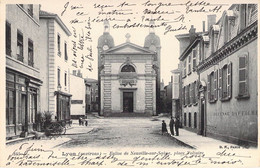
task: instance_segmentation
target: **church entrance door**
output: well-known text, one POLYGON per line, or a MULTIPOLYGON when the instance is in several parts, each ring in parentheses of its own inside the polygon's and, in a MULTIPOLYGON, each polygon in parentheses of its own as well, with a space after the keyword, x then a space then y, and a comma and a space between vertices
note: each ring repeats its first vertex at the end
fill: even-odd
POLYGON ((133 92, 123 92, 123 112, 133 112, 133 92))

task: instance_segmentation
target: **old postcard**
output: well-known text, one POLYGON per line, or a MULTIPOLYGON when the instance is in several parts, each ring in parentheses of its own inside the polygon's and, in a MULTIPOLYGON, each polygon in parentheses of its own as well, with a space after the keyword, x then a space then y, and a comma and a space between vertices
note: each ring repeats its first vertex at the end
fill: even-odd
POLYGON ((2 135, 0 167, 148 167, 259 167, 258 129, 258 1, 243 1, 151 0, 95 0, 73 0, 45 1, 1 0, 1 59, 1 131, 2 135))

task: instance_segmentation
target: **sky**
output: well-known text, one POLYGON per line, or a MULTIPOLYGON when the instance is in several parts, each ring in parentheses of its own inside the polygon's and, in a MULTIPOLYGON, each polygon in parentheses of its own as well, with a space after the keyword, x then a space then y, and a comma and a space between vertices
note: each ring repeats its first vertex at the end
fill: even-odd
MULTIPOLYGON (((160 1, 156 0, 150 1, 145 0, 139 1, 133 0, 127 2, 129 6, 118 6, 125 1, 114 0, 106 1, 96 0, 98 1, 61 1, 63 0, 53 3, 49 3, 41 1, 41 8, 42 10, 58 14, 59 16, 72 33, 76 30, 76 34, 80 33, 82 28, 84 29, 84 33, 86 33, 87 29, 83 27, 88 23, 76 24, 70 22, 77 18, 78 20, 99 19, 105 18, 116 19, 116 21, 110 21, 110 33, 114 39, 115 45, 120 45, 126 41, 125 34, 129 33, 131 37, 129 41, 143 47, 145 38, 149 33, 149 28, 141 28, 117 29, 112 27, 116 24, 124 25, 126 23, 132 24, 137 23, 149 24, 149 19, 157 19, 154 24, 160 24, 164 22, 159 19, 163 19, 173 28, 177 28, 186 26, 186 30, 181 30, 169 32, 165 31, 167 26, 155 27, 155 34, 159 36, 161 41, 161 77, 164 81, 165 85, 167 85, 171 78, 171 70, 178 68, 179 58, 179 43, 174 35, 186 33, 187 34, 192 24, 196 28, 196 32, 202 31, 202 22, 206 20, 206 31, 207 29, 207 15, 212 14, 217 14, 217 21, 221 16, 224 10, 228 8, 231 4, 223 3, 218 4, 224 4, 218 12, 186 12, 187 5, 177 5, 165 6, 173 1, 168 1, 164 0, 160 1), (115 9, 119 12, 128 13, 134 13, 130 15, 121 15, 108 13, 115 9), (157 14, 144 13, 144 9, 148 9, 154 11, 157 6, 157 14), (87 15, 81 16, 77 16, 78 12, 87 15), (72 9, 76 7, 80 7, 80 9, 72 9), (164 14, 166 11, 172 13, 164 14), (182 21, 181 17, 185 17, 182 21), (172 23, 177 20, 179 22, 172 23), (98 12, 104 13, 103 15, 98 12)), ((82 54, 91 53, 87 50, 87 46, 92 46, 92 53, 94 61, 92 61, 85 59, 83 68, 79 68, 83 71, 83 76, 97 79, 97 38, 103 34, 103 22, 91 22, 91 35, 92 41, 85 41, 84 48, 82 54), (87 67, 91 61, 93 69, 91 73, 87 68, 87 67)), ((184 4, 189 3, 191 9, 201 9, 203 6, 207 9, 212 9, 217 6, 211 4, 207 6, 203 5, 191 6, 198 1, 187 2, 189 1, 174 1, 174 4, 184 4)), ((78 51, 77 63, 79 64, 80 60, 80 51, 78 51)), ((77 41, 78 38, 74 38, 72 34, 71 39, 77 41)), ((73 55, 72 51, 70 49, 68 54, 73 55)), ((70 48, 73 46, 70 43, 70 48)))

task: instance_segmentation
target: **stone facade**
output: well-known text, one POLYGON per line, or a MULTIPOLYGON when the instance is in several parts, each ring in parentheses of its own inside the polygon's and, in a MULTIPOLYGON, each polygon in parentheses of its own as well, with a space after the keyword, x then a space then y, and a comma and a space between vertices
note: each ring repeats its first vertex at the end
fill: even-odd
MULTIPOLYGON (((145 39, 144 47, 142 47, 129 42, 130 35, 126 34, 126 43, 116 46, 115 47, 113 38, 109 32, 109 21, 104 21, 104 31, 103 35, 99 37, 98 44, 98 80, 100 104, 99 115, 109 115, 114 113, 131 112, 146 115, 156 115, 158 111, 158 103, 160 100, 160 49, 161 49, 159 37, 154 32, 153 28, 150 29, 150 32, 145 39)), ((150 24, 155 24, 151 22, 150 24)))
POLYGON ((40 108, 40 87, 42 83, 40 79, 40 73, 39 69, 40 63, 39 38, 38 33, 40 29, 39 24, 39 5, 25 4, 11 4, 6 6, 6 81, 6 138, 25 136, 32 130, 37 130, 38 128, 36 124, 37 120, 37 113, 40 108))
POLYGON ((101 54, 104 60, 104 68, 101 74, 101 115, 108 115, 111 113, 115 113, 130 112, 139 113, 147 115, 156 115, 156 74, 153 68, 153 61, 156 53, 136 45, 129 42, 125 43, 110 49, 101 54), (129 107, 124 105, 125 98, 124 98, 126 92, 132 94, 132 109, 125 109, 129 107), (130 66, 133 71, 127 71, 122 70, 127 66, 130 66))
MULTIPOLYGON (((191 119, 194 118, 187 126, 187 112, 193 111, 197 111, 196 118, 197 122, 196 131, 200 134, 206 136, 211 136, 222 140, 244 145, 257 145, 257 129, 258 123, 257 118, 258 114, 257 91, 257 82, 250 81, 257 81, 257 20, 257 4, 235 4, 225 11, 219 21, 215 23, 212 15, 208 17, 210 24, 207 32, 196 33, 196 37, 183 51, 180 57, 182 64, 187 66, 182 66, 182 89, 183 101, 182 112, 183 117, 182 122, 189 129, 193 126, 195 119, 195 114, 191 113, 191 119), (189 96, 184 88, 186 83, 187 84, 196 80, 197 82, 197 88, 196 90, 198 103, 196 109, 185 102, 189 96), (189 74, 189 64, 185 60, 190 51, 195 50, 198 48, 199 52, 197 56, 195 71, 189 74)), ((176 38, 184 38, 188 39, 188 35, 180 35, 176 38)))
POLYGON ((41 89, 41 94, 42 105, 41 112, 48 111, 53 113, 53 118, 59 121, 64 120, 70 120, 70 100, 71 96, 70 91, 70 76, 69 61, 70 57, 67 50, 69 49, 68 43, 69 37, 72 34, 56 14, 51 13, 43 11, 40 11, 40 37, 41 63, 40 67, 41 71, 41 78, 43 81, 43 86, 41 89))

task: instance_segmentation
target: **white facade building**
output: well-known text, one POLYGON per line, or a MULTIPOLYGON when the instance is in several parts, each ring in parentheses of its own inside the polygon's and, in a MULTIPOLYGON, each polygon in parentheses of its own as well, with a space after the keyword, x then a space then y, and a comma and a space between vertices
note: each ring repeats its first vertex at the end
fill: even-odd
POLYGON ((76 71, 72 71, 74 72, 70 75, 70 81, 76 84, 75 87, 71 87, 70 90, 71 95, 72 93, 71 102, 71 118, 77 118, 80 116, 84 116, 85 114, 85 83, 80 72, 76 74, 76 71))
POLYGON ((43 86, 41 89, 41 108, 42 112, 47 111, 52 112, 55 119, 59 121, 64 120, 70 120, 70 97, 71 99, 69 78, 70 72, 69 65, 68 45, 69 37, 71 33, 58 16, 57 14, 54 14, 43 11, 40 11, 40 38, 41 62, 40 66, 41 72, 41 78, 43 81, 43 86))

